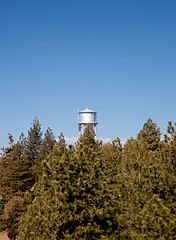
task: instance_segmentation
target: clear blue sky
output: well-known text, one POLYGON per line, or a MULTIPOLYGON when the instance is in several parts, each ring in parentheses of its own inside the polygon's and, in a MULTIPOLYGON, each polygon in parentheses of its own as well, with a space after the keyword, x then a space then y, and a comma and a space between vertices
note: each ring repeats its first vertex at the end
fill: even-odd
POLYGON ((176 0, 170 0, 79 0, 0 0, 0 114, 0 147, 7 146, 8 142, 8 132, 17 140, 22 131, 26 135, 35 116, 37 116, 42 125, 43 132, 49 126, 57 137, 62 131, 66 137, 74 137, 78 136, 77 117, 77 108, 81 110, 87 107, 98 112, 98 137, 115 139, 116 137, 125 138, 135 137, 146 121, 150 116, 157 124, 165 134, 168 121, 176 122, 176 112, 175 108, 176 96, 176 0))

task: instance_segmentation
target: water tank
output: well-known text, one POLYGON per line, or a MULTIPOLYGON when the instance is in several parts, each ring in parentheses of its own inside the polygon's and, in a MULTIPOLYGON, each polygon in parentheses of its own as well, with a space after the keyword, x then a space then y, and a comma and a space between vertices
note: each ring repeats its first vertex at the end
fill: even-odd
POLYGON ((98 124, 97 117, 97 112, 91 110, 87 108, 86 109, 79 112, 78 113, 78 122, 77 122, 79 126, 79 135, 83 134, 83 132, 85 128, 88 124, 92 125, 93 129, 94 127, 95 133, 96 135, 96 125, 98 124))
POLYGON ((83 124, 88 124, 88 123, 92 124, 96 124, 97 122, 97 112, 95 112, 87 108, 86 109, 79 112, 78 113, 78 123, 83 124))

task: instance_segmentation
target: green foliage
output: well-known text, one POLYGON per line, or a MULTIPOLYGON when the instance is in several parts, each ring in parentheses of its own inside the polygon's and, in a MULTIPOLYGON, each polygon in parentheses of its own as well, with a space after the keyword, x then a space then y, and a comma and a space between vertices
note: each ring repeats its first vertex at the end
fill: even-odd
MULTIPOLYGON (((168 152, 168 145, 160 142, 160 134, 155 125, 153 125, 151 120, 148 121, 144 128, 138 133, 138 139, 132 139, 128 140, 123 149, 122 160, 119 169, 117 187, 119 190, 119 195, 121 199, 121 210, 124 214, 123 218, 127 229, 121 231, 121 237, 127 239, 136 239, 136 236, 140 235, 140 239, 144 239, 140 233, 138 226, 141 221, 140 216, 152 198, 156 195, 161 199, 162 199, 170 211, 175 215, 174 211, 175 193, 175 178, 173 169, 168 152)), ((174 240, 174 234, 172 231, 171 235, 174 240)), ((144 238, 145 239, 151 239, 149 238, 144 238)))
POLYGON ((41 125, 38 119, 36 118, 34 118, 32 126, 28 132, 28 135, 26 140, 25 153, 25 160, 28 165, 31 172, 31 180, 28 182, 29 188, 33 186, 33 184, 37 181, 38 177, 41 173, 41 163, 40 158, 39 156, 42 144, 42 138, 41 125))
POLYGON ((15 195, 23 196, 26 191, 30 189, 37 180, 42 171, 42 161, 51 153, 56 142, 53 134, 50 128, 48 128, 44 136, 44 139, 42 139, 41 125, 36 117, 33 122, 32 126, 28 132, 27 140, 22 133, 17 143, 14 143, 13 138, 10 134, 9 137, 9 142, 10 146, 3 150, 3 154, 0 163, 0 172, 1 176, 0 181, 1 194, 4 201, 7 201, 15 195))
POLYGON ((34 191, 36 196, 21 222, 21 232, 19 238, 24 239, 98 239, 104 236, 110 235, 114 229, 116 229, 118 224, 114 200, 112 193, 107 186, 106 180, 102 171, 102 164, 95 150, 97 147, 97 142, 92 137, 92 132, 90 132, 90 139, 87 131, 85 131, 85 140, 83 135, 79 142, 77 151, 65 149, 64 155, 50 155, 48 161, 44 163, 44 174, 39 183, 35 185, 34 191), (88 145, 84 145, 85 141, 88 145))
POLYGON ((45 156, 49 155, 52 151, 54 146, 56 143, 56 141, 53 133, 51 129, 49 127, 46 131, 46 133, 44 135, 44 139, 42 141, 40 151, 40 155, 43 154, 45 156))
POLYGON ((61 133, 58 137, 58 138, 57 144, 58 148, 55 148, 56 152, 57 150, 60 156, 64 153, 66 147, 65 138, 62 132, 61 133))
POLYGON ((117 175, 118 171, 118 166, 120 165, 122 157, 122 145, 119 138, 115 139, 117 140, 112 141, 112 143, 108 143, 103 145, 101 149, 102 153, 102 159, 103 163, 104 171, 107 176, 107 177, 111 177, 111 180, 113 183, 117 175))
POLYGON ((144 125, 142 129, 138 134, 138 139, 144 143, 145 143, 147 148, 150 150, 154 151, 155 150, 159 147, 160 139, 160 135, 161 135, 160 130, 161 129, 157 128, 157 127, 156 123, 153 123, 152 119, 149 118, 145 124, 144 125))
POLYGON ((76 144, 76 146, 78 150, 82 150, 84 149, 85 153, 86 151, 87 153, 90 148, 94 150, 94 151, 98 151, 99 150, 101 145, 102 145, 102 142, 95 139, 95 133, 92 126, 90 125, 88 125, 85 129, 83 135, 81 135, 76 144))
POLYGON ((53 133, 51 129, 49 127, 46 131, 45 135, 44 133, 44 138, 42 140, 39 153, 38 153, 36 161, 37 162, 36 166, 37 170, 35 171, 38 176, 42 173, 42 161, 52 152, 55 145, 56 145, 56 141, 53 133))
POLYGON ((26 191, 27 189, 27 182, 30 177, 30 173, 28 170, 28 166, 25 161, 24 157, 25 145, 25 140, 23 135, 22 133, 17 143, 12 143, 12 145, 4 150, 0 163, 0 170, 1 176, 0 180, 1 194, 2 197, 5 202, 7 201, 15 195, 20 195, 26 191))
POLYGON ((170 240, 174 239, 174 236, 176 236, 176 227, 175 229, 176 223, 176 216, 171 213, 169 208, 165 206, 163 201, 156 195, 154 195, 145 205, 138 220, 139 235, 138 235, 137 239, 144 239, 148 240, 152 239, 153 240, 155 239, 170 240))
MULTIPOLYGON (((44 139, 42 139, 41 125, 36 117, 33 122, 32 126, 28 132, 27 140, 22 133, 18 140, 15 144, 11 134, 9 134, 9 147, 3 149, 3 153, 0 162, 0 195, 2 198, 3 203, 11 202, 11 199, 14 199, 14 197, 19 196, 23 197, 26 191, 31 190, 33 186, 33 184, 37 181, 38 177, 42 172, 42 163, 43 159, 47 157, 49 153, 51 153, 56 142, 53 134, 50 128, 48 128, 44 136, 44 139)), ((13 232, 13 226, 12 222, 14 222, 12 213, 6 220, 6 226, 10 232, 10 226, 13 232)), ((0 221, 0 226, 2 229, 2 221, 0 221)))
POLYGON ((109 143, 102 145, 101 141, 96 140, 94 130, 89 124, 74 146, 66 146, 63 134, 58 137, 60 141, 56 142, 52 131, 48 128, 43 138, 39 121, 35 118, 26 138, 22 135, 16 143, 9 134, 9 147, 3 150, 3 154, 0 160, 0 195, 2 199, 0 205, 9 235, 12 239, 19 234, 19 222, 20 228, 19 240, 68 239, 113 239, 137 240, 150 239, 176 239, 175 225, 176 213, 176 129, 172 122, 168 122, 168 134, 161 140, 161 133, 156 124, 150 119, 144 124, 143 128, 139 131, 137 139, 129 138, 123 148, 119 138, 109 143), (23 201, 25 202, 26 212, 23 212, 23 201), (5 213, 3 207, 5 202, 5 209, 5 213))
POLYGON ((58 140, 57 145, 61 147, 61 146, 65 145, 65 139, 63 133, 61 132, 62 133, 58 136, 58 140))

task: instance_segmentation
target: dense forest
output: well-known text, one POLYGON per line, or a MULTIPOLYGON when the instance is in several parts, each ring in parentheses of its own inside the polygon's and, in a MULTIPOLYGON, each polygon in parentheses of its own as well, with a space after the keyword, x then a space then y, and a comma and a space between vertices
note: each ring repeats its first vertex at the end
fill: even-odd
POLYGON ((74 146, 65 144, 65 140, 62 133, 56 141, 52 131, 49 127, 43 136, 40 122, 35 117, 26 137, 22 133, 17 142, 13 141, 13 136, 9 134, 9 146, 4 148, 0 160, 0 231, 6 231, 10 239, 29 240, 83 239, 87 240, 96 239, 148 240, 152 239, 171 240, 176 239, 176 124, 168 123, 167 134, 161 138, 160 128, 149 118, 137 135, 136 139, 131 138, 122 146, 120 139, 104 144, 95 138, 95 134, 91 126, 87 127, 74 146))

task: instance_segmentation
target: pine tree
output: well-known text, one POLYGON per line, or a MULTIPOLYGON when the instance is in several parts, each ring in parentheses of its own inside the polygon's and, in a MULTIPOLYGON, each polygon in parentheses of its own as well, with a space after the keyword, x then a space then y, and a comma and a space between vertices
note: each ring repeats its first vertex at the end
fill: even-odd
POLYGON ((162 142, 162 147, 160 153, 160 157, 162 160, 162 165, 163 163, 165 167, 163 170, 163 172, 165 176, 166 182, 163 188, 162 194, 160 194, 160 197, 171 211, 172 213, 176 214, 175 201, 176 203, 176 132, 175 128, 172 124, 172 122, 169 122, 168 125, 168 132, 169 136, 167 135, 165 135, 165 137, 163 141, 162 142))
POLYGON ((56 143, 56 141, 53 133, 51 129, 49 128, 48 128, 45 133, 44 135, 44 139, 42 140, 40 150, 38 154, 38 158, 40 159, 39 161, 41 162, 52 152, 54 147, 56 143))
MULTIPOLYGON (((17 142, 15 144, 12 135, 9 134, 9 142, 10 146, 3 149, 3 152, 0 163, 0 172, 1 176, 0 181, 0 192, 3 202, 11 204, 11 200, 19 196, 23 197, 26 191, 26 190, 30 190, 36 180, 36 174, 38 169, 33 166, 36 166, 36 160, 38 158, 40 162, 41 160, 39 157, 39 149, 38 145, 41 144, 40 138, 41 136, 40 125, 36 118, 35 120, 34 118, 33 127, 30 129, 27 141, 22 132, 17 142), (33 155, 33 158, 30 156, 33 155)), ((14 231, 14 225, 13 227, 14 221, 13 216, 17 214, 17 208, 14 213, 12 212, 14 208, 12 208, 10 213, 6 219, 6 224, 9 233, 14 231)), ((47 141, 48 140, 44 139, 43 148, 47 141)), ((52 146, 47 146, 48 148, 52 146)), ((45 155, 46 156, 47 152, 45 155)))
POLYGON ((0 214, 3 210, 4 222, 10 238, 15 239, 19 232, 19 220, 20 222, 20 233, 17 239, 21 240, 81 239, 123 239, 127 240, 160 239, 175 239, 176 210, 175 206, 176 198, 176 129, 171 121, 168 125, 168 135, 161 141, 160 137, 161 133, 156 124, 149 118, 138 134, 137 139, 130 138, 123 147, 119 138, 103 146, 101 141, 96 140, 94 130, 89 124, 78 140, 75 147, 71 146, 67 147, 62 133, 57 144, 49 127, 46 132, 43 139, 39 121, 35 118, 26 138, 22 134, 15 144, 12 135, 9 135, 9 147, 5 148, 0 159, 0 214), (24 215, 24 201, 27 209, 24 215))
POLYGON ((56 145, 59 147, 54 150, 58 149, 57 150, 61 156, 64 152, 66 147, 66 143, 65 138, 62 132, 61 133, 58 137, 58 140, 56 144, 56 145))
POLYGON ((159 147, 161 132, 160 134, 160 130, 157 126, 156 123, 153 123, 152 119, 149 118, 145 124, 144 125, 142 129, 138 134, 138 139, 146 144, 146 147, 148 147, 148 149, 153 151, 157 149, 159 147))
POLYGON ((21 230, 19 238, 20 240, 35 239, 98 239, 112 234, 113 230, 117 228, 117 209, 115 209, 114 199, 111 191, 108 189, 105 177, 102 171, 102 163, 99 155, 96 151, 98 147, 96 141, 92 137, 93 132, 86 129, 84 134, 78 142, 77 146, 78 150, 70 149, 66 149, 62 155, 54 149, 53 153, 49 156, 48 160, 44 162, 44 169, 42 179, 34 186, 35 198, 32 203, 28 208, 27 212, 21 222, 21 230), (90 139, 88 134, 88 133, 90 133, 90 139))
POLYGON ((25 160, 28 164, 30 168, 31 174, 31 180, 28 182, 29 188, 33 186, 33 184, 37 181, 39 176, 41 172, 41 162, 39 156, 42 144, 42 136, 41 125, 38 119, 35 117, 33 121, 32 126, 28 132, 28 135, 26 140, 25 153, 25 160))
POLYGON ((173 170, 170 164, 169 156, 168 151, 168 143, 160 142, 160 133, 158 128, 150 121, 148 121, 138 135, 138 139, 132 139, 128 140, 124 147, 121 164, 119 169, 120 173, 118 174, 119 184, 119 193, 121 197, 121 206, 123 210, 124 214, 124 220, 126 223, 127 229, 123 232, 121 232, 121 237, 127 239, 139 239, 135 236, 140 236, 139 240, 140 239, 155 239, 153 238, 143 238, 143 235, 141 235, 141 229, 137 227, 140 223, 141 220, 140 217, 148 203, 154 198, 152 197, 157 195, 173 215, 175 214, 173 208, 175 179, 173 170))
POLYGON ((65 145, 65 138, 62 132, 61 133, 58 137, 58 140, 57 145, 61 147, 63 145, 65 145))
MULTIPOLYGON (((30 175, 29 168, 24 159, 25 145, 25 139, 23 134, 22 133, 17 143, 12 143, 11 141, 11 146, 6 148, 3 153, 0 164, 1 174, 0 182, 1 194, 2 197, 5 202, 9 200, 13 195, 23 195, 23 193, 27 190, 27 186, 28 178, 30 178, 30 175)), ((12 137, 10 134, 10 138, 12 137)))
POLYGON ((112 141, 112 143, 107 143, 102 146, 102 152, 103 158, 102 156, 103 161, 104 171, 108 178, 109 177, 112 179, 110 180, 113 184, 113 182, 116 182, 116 177, 118 172, 118 168, 121 163, 122 153, 123 150, 121 142, 119 138, 116 138, 118 139, 112 141))
POLYGON ((175 239, 176 235, 176 227, 175 229, 176 223, 176 216, 172 214, 167 206, 165 206, 164 202, 157 196, 159 195, 154 195, 145 205, 142 211, 140 216, 138 218, 138 223, 139 233, 136 237, 135 239, 145 240, 154 240, 156 239, 171 240, 175 239))
POLYGON ((174 170, 175 175, 176 173, 176 124, 175 122, 175 127, 173 126, 171 120, 169 123, 168 121, 168 126, 167 131, 169 135, 169 137, 167 137, 168 143, 167 141, 169 148, 168 147, 169 152, 169 155, 171 159, 173 168, 174 170))
POLYGON ((33 122, 32 126, 28 132, 28 138, 27 136, 26 146, 27 150, 26 153, 31 160, 37 159, 40 149, 42 141, 42 138, 41 125, 38 119, 35 117, 33 121, 33 122))

